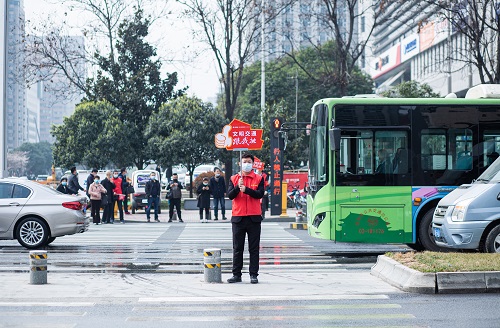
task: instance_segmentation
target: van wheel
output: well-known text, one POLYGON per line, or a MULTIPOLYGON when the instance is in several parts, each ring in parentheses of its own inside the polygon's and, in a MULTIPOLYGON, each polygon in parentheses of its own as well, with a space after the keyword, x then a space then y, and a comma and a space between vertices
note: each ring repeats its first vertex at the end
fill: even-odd
POLYGON ((440 247, 436 244, 434 240, 434 236, 432 230, 432 222, 433 214, 436 208, 432 208, 426 212, 419 224, 418 229, 418 236, 419 242, 425 250, 433 251, 438 252, 445 252, 450 250, 440 247))
POLYGON ((487 253, 500 253, 500 225, 497 225, 489 232, 486 238, 483 248, 483 249, 480 250, 487 253))

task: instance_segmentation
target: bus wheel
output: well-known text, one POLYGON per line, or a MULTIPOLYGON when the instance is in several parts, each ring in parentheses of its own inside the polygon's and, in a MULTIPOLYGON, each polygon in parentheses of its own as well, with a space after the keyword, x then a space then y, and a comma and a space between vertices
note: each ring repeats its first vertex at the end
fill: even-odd
POLYGON ((425 249, 420 242, 416 242, 418 243, 410 243, 406 244, 407 246, 416 251, 424 251, 425 249))
POLYGON ((419 224, 418 229, 418 234, 419 242, 425 250, 433 251, 438 252, 443 252, 447 250, 447 249, 440 247, 436 244, 434 240, 434 236, 432 230, 432 222, 433 214, 436 208, 432 208, 426 212, 419 224))
POLYGON ((500 225, 497 225, 489 232, 486 238, 483 248, 481 251, 489 253, 500 253, 500 225))

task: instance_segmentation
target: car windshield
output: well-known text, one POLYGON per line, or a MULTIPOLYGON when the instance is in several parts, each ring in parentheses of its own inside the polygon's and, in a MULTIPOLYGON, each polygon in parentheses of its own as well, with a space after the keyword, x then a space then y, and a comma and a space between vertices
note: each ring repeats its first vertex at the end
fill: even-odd
POLYGON ((479 177, 476 181, 485 182, 500 182, 500 158, 499 158, 493 162, 479 177))

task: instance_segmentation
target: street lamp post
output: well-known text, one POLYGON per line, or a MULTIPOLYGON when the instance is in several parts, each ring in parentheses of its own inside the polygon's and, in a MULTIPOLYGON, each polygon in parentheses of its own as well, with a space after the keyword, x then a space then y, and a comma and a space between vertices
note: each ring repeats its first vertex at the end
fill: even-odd
POLYGON ((295 137, 297 137, 297 131, 298 113, 298 72, 296 68, 295 81, 295 118, 295 122, 296 124, 295 129, 296 127, 295 133, 295 137))
POLYGON ((261 32, 261 107, 260 118, 261 128, 264 128, 264 122, 265 100, 265 32, 265 0, 262 0, 261 32))

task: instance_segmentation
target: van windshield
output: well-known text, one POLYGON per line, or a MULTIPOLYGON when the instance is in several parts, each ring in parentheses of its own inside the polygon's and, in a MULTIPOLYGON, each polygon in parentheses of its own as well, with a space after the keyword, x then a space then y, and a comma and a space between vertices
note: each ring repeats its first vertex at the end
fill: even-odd
POLYGON ((479 177, 476 181, 489 182, 500 182, 500 158, 499 158, 493 162, 479 177))

